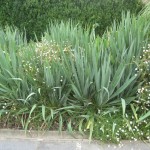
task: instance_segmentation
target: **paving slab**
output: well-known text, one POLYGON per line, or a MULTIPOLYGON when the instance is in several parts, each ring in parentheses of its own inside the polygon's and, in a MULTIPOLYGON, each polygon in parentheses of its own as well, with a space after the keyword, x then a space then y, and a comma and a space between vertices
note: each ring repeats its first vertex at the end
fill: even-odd
POLYGON ((51 131, 53 132, 42 132, 32 131, 25 133, 24 131, 16 130, 0 130, 0 150, 150 150, 150 143, 146 142, 147 143, 140 141, 122 141, 119 145, 111 144, 107 144, 101 143, 97 141, 92 141, 90 144, 88 139, 77 134, 76 137, 71 136, 71 135, 66 132, 62 132, 62 134, 59 134, 59 132, 51 131))

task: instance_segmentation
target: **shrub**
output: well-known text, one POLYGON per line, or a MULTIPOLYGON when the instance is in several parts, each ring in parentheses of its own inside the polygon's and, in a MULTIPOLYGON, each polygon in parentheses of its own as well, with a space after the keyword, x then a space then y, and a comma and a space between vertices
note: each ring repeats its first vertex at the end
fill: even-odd
POLYGON ((13 25, 17 27, 22 31, 25 29, 23 28, 25 28, 28 39, 34 39, 34 32, 39 39, 44 30, 45 31, 47 25, 50 20, 55 21, 53 20, 58 20, 58 21, 62 20, 67 21, 65 20, 71 19, 75 21, 80 22, 85 26, 91 26, 97 22, 99 26, 96 29, 97 34, 101 34, 105 31, 106 27, 110 26, 113 20, 115 19, 119 21, 120 21, 121 17, 121 13, 124 9, 124 11, 129 10, 133 13, 136 13, 140 11, 143 5, 141 1, 139 0, 112 0, 97 0, 91 1, 83 0, 77 1, 79 0, 62 0, 64 1, 45 0, 38 1, 32 0, 26 0, 22 2, 23 1, 15 0, 4 0, 6 1, 1 1, 0 6, 0 23, 4 26, 7 24, 12 26, 13 25))

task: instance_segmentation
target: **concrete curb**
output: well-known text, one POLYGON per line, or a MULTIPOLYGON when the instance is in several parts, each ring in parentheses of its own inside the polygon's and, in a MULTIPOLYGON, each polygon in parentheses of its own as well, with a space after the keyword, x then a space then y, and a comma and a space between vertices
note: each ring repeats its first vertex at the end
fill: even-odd
POLYGON ((84 137, 76 133, 74 136, 72 136, 66 132, 62 132, 61 134, 57 131, 48 131, 44 132, 40 131, 27 131, 25 134, 25 131, 21 130, 4 129, 0 129, 0 150, 49 150, 150 150, 150 142, 145 143, 142 141, 122 141, 119 145, 113 144, 107 144, 101 143, 97 141, 92 141, 90 144, 87 137, 84 137))
POLYGON ((62 131, 61 133, 57 131, 33 131, 35 130, 29 131, 20 130, 6 129, 0 129, 0 138, 12 138, 29 139, 41 139, 41 138, 45 140, 88 140, 88 137, 87 136, 83 136, 77 133, 74 133, 74 135, 72 135, 65 131, 62 131))

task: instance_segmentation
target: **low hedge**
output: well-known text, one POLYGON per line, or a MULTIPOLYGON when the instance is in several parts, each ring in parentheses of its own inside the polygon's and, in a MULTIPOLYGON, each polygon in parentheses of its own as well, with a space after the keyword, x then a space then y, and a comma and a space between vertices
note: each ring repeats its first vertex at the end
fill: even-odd
POLYGON ((3 26, 7 25, 11 26, 13 25, 17 27, 21 30, 27 29, 26 30, 26 32, 28 39, 33 39, 34 37, 35 32, 38 38, 40 37, 42 32, 45 30, 47 25, 50 20, 65 20, 72 19, 72 20, 81 22, 84 26, 86 25, 90 26, 96 23, 99 25, 96 29, 96 34, 101 34, 105 31, 106 27, 110 26, 113 20, 115 19, 119 21, 121 17, 121 13, 124 9, 124 11, 129 10, 133 13, 138 13, 141 9, 143 5, 141 1, 142 0, 85 0, 23 0, 25 1, 17 0, 7 0, 3 1, 1 0, 0 3, 0 24, 3 26))

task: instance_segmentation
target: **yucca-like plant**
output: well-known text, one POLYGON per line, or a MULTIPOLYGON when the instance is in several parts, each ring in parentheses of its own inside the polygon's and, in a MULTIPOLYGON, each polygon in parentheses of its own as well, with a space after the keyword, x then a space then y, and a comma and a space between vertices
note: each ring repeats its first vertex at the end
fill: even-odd
POLYGON ((134 96, 137 89, 136 82, 136 74, 134 70, 136 66, 134 62, 135 60, 139 60, 142 50, 143 45, 145 45, 147 41, 147 33, 149 26, 149 22, 145 23, 144 18, 141 17, 137 18, 133 16, 130 16, 130 14, 125 15, 127 16, 122 15, 122 21, 118 27, 115 23, 112 28, 112 29, 108 38, 108 46, 107 46, 110 52, 111 58, 112 68, 115 68, 112 70, 116 71, 116 67, 122 62, 124 61, 125 63, 125 69, 119 84, 120 84, 120 86, 126 83, 128 83, 129 86, 128 89, 122 91, 122 96, 128 95, 128 98, 130 94, 130 96, 134 96), (129 81, 132 80, 132 82, 130 85, 129 81))
POLYGON ((12 30, 12 29, 7 27, 5 30, 1 30, 2 33, 0 37, 1 41, 0 42, 0 106, 1 110, 0 111, 0 115, 2 115, 6 113, 7 116, 11 115, 16 114, 16 110, 18 111, 22 109, 23 110, 27 106, 25 106, 32 98, 33 92, 32 85, 29 83, 27 78, 24 73, 22 61, 20 56, 20 52, 25 45, 27 44, 20 33, 19 35, 19 33, 17 29, 12 30))
POLYGON ((150 58, 150 43, 149 45, 150 37, 150 3, 146 4, 145 8, 140 12, 139 17, 141 20, 143 19, 146 25, 147 23, 148 25, 147 36, 147 40, 145 40, 145 44, 146 43, 142 48, 142 50, 140 56, 140 60, 136 60, 137 66, 135 69, 138 76, 139 76, 138 81, 138 82, 142 82, 139 85, 137 92, 137 97, 133 104, 131 104, 131 108, 133 112, 135 118, 138 123, 145 122, 146 122, 146 128, 149 128, 150 124, 147 122, 149 122, 150 110, 149 112, 150 106, 150 100, 149 88, 150 88, 149 84, 150 76, 149 72, 150 68, 150 62, 149 64, 150 58))
POLYGON ((73 94, 72 96, 76 99, 74 103, 80 102, 86 106, 91 103, 100 109, 104 105, 110 103, 111 105, 116 103, 120 103, 120 99, 124 98, 128 99, 128 102, 133 101, 137 88, 135 69, 136 65, 133 61, 138 60, 142 50, 143 45, 144 45, 143 41, 145 40, 148 28, 148 23, 144 22, 142 17, 137 18, 128 14, 122 16, 122 22, 118 25, 114 24, 110 31, 101 38, 97 37, 94 41, 95 36, 93 31, 90 35, 90 33, 81 31, 80 25, 74 27, 71 23, 66 24, 62 23, 54 25, 52 24, 48 29, 43 38, 50 42, 55 40, 55 43, 61 43, 61 41, 67 41, 71 45, 70 49, 74 58, 70 57, 63 56, 64 61, 62 63, 64 73, 72 88, 73 94))
POLYGON ((41 39, 45 39, 50 42, 55 42, 61 46, 65 46, 64 47, 68 45, 73 46, 73 49, 75 45, 84 45, 84 48, 87 47, 89 42, 92 37, 90 37, 90 33, 88 29, 86 30, 84 30, 80 24, 76 24, 71 21, 69 21, 66 23, 64 23, 63 21, 59 23, 58 22, 54 22, 54 23, 51 22, 47 28, 47 30, 44 34, 43 38, 41 39))
POLYGON ((140 15, 143 17, 144 16, 145 18, 146 16, 148 20, 146 21, 149 21, 150 17, 149 19, 150 13, 150 2, 148 2, 143 9, 139 14, 140 15))

